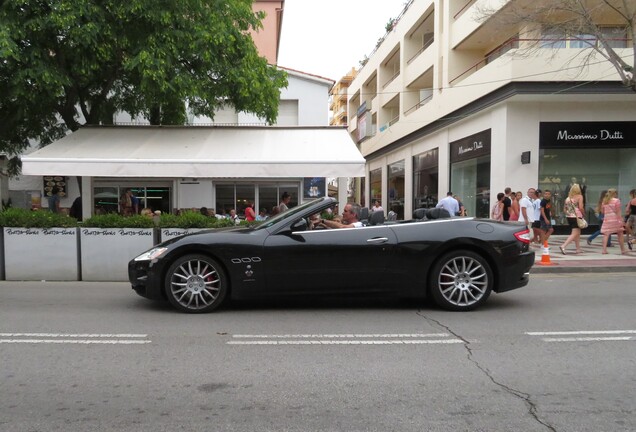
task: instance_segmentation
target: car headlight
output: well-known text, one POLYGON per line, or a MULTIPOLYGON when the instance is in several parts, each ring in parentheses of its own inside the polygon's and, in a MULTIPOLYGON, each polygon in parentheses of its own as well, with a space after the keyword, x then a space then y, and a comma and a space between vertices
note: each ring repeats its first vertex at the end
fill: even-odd
POLYGON ((134 258, 134 261, 150 261, 158 258, 162 256, 167 250, 167 248, 163 247, 158 247, 149 250, 134 258))

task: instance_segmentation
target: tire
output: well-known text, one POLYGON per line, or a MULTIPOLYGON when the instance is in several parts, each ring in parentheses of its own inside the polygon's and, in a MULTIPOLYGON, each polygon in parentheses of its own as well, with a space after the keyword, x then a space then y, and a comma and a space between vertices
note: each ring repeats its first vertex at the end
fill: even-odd
POLYGON ((168 300, 178 310, 189 313, 205 313, 210 312, 219 307, 224 300, 228 290, 227 278, 223 269, 215 260, 203 255, 186 255, 176 260, 168 269, 165 280, 165 289, 168 300))
POLYGON ((486 301, 492 291, 493 281, 493 275, 490 267, 485 259, 474 252, 463 250, 449 252, 440 258, 433 267, 430 277, 429 291, 435 303, 443 309, 454 311, 467 311, 475 309, 486 301))

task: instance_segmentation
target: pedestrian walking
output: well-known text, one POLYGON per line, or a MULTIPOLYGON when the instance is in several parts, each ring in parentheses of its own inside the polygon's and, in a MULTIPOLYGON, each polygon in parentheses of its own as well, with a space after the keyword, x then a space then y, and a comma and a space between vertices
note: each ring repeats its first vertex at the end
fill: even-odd
POLYGON ((518 221, 520 217, 520 205, 519 200, 523 199, 522 198, 522 194, 521 192, 517 192, 515 193, 511 193, 510 197, 511 199, 511 203, 510 216, 509 220, 512 221, 518 221))
POLYGON ((603 200, 603 206, 604 220, 601 229, 603 236, 603 247, 602 254, 607 254, 607 245, 610 234, 617 234, 619 244, 622 254, 627 254, 628 252, 625 247, 623 234, 624 228, 624 222, 621 216, 621 205, 620 201, 617 197, 617 190, 613 188, 609 188, 603 200))
POLYGON ((542 196, 543 192, 537 188, 535 191, 533 200, 534 220, 532 224, 533 232, 534 236, 533 240, 536 244, 541 245, 542 238, 541 221, 541 209, 540 205, 542 200, 542 196))
POLYGON ((625 227, 627 236, 626 237, 627 244, 630 250, 634 249, 633 248, 633 244, 636 243, 636 189, 632 189, 630 192, 630 200, 627 204, 626 209, 626 223, 625 227), (632 239, 629 238, 632 237, 632 239))
POLYGON ((493 206, 491 212, 491 219, 499 221, 503 221, 503 200, 505 196, 505 195, 501 192, 497 194, 497 201, 493 206))
POLYGON ((451 217, 456 216, 459 212, 459 205, 457 200, 453 197, 453 193, 449 191, 446 197, 439 201, 435 208, 443 208, 448 211, 451 217))
POLYGON ((509 221, 512 214, 514 214, 514 209, 512 209, 512 199, 511 197, 512 191, 510 187, 506 187, 504 190, 505 197, 503 201, 503 220, 505 221, 509 221))
MULTIPOLYGON (((600 195, 597 205, 595 209, 595 214, 599 222, 598 230, 589 236, 587 240, 587 245, 591 245, 593 240, 598 237, 601 233, 601 227, 604 219, 603 210, 603 200, 608 190, 603 190, 600 195)), ((607 247, 612 247, 611 242, 611 234, 608 238, 608 242, 607 247)))
POLYGON ((577 184, 573 184, 570 188, 569 192, 564 204, 564 211, 569 227, 571 231, 569 236, 559 248, 563 255, 566 255, 566 250, 568 245, 573 242, 576 248, 574 253, 578 254, 582 252, 580 245, 580 240, 581 230, 578 225, 578 220, 584 213, 583 197, 582 196, 580 186, 577 184))
MULTIPOLYGON (((519 218, 518 220, 524 223, 530 231, 533 231, 533 224, 535 220, 534 205, 533 203, 535 194, 535 188, 529 188, 526 195, 518 200, 519 204, 519 218)), ((532 245, 535 245, 536 243, 533 238, 532 245)))
POLYGON ((541 238, 541 242, 542 244, 546 243, 554 230, 552 226, 552 222, 551 218, 552 214, 552 210, 551 191, 546 189, 543 193, 543 198, 540 203, 540 210, 541 216, 540 220, 541 238))

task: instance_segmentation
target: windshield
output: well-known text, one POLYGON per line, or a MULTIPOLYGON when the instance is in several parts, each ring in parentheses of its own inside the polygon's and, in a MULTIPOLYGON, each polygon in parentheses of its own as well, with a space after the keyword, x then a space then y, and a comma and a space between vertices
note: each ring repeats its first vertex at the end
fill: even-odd
POLYGON ((284 212, 267 219, 261 224, 254 229, 258 230, 268 228, 280 221, 286 219, 295 215, 302 212, 308 208, 316 204, 317 201, 324 201, 325 198, 320 199, 308 201, 296 207, 290 209, 284 212))

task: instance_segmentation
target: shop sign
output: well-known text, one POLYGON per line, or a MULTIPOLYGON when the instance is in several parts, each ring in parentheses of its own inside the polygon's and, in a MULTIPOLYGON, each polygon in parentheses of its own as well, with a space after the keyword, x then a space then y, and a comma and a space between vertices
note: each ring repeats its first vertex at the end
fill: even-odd
POLYGON ((490 155, 491 149, 491 130, 489 129, 450 143, 450 159, 451 163, 463 161, 483 156, 487 156, 490 155))
POLYGON ((572 147, 595 148, 602 147, 617 148, 632 147, 636 145, 636 122, 540 122, 540 148, 568 148, 572 147))
POLYGON ((66 176, 44 176, 43 179, 43 185, 44 195, 49 198, 52 194, 53 187, 58 187, 58 195, 61 197, 65 197, 67 193, 66 188, 66 176))
POLYGON ((312 199, 326 196, 326 178, 322 177, 307 177, 303 179, 303 199, 312 199))

